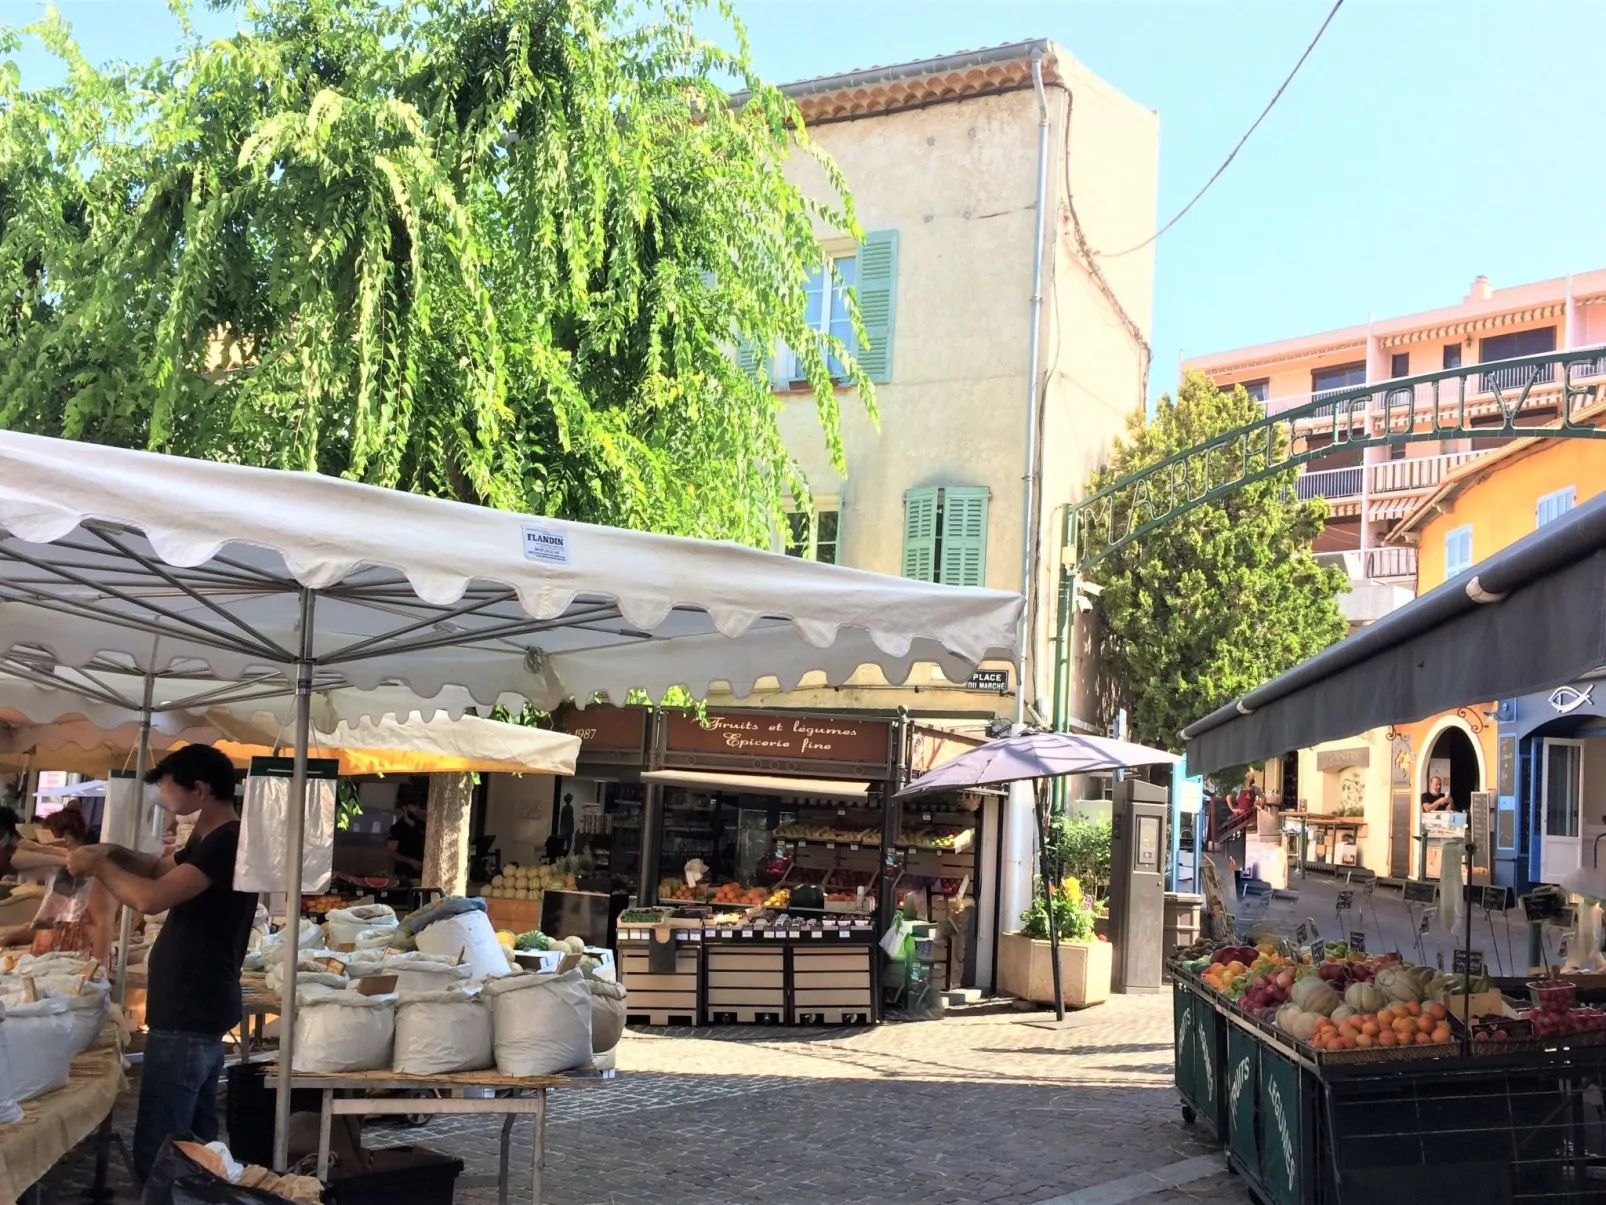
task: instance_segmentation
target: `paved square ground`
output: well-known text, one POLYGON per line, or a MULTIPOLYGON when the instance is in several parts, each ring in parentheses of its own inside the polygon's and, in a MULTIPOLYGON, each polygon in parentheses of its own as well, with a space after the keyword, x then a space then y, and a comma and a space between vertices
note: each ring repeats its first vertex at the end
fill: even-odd
MULTIPOLYGON (((1203 1134, 1183 1123, 1171 1079, 1171 1001, 1169 993, 1147 997, 1118 997, 1062 1028, 1030 1024, 1051 1014, 985 1013, 862 1029, 777 1029, 746 1027, 630 1031, 621 1047, 616 1081, 552 1094, 547 1167, 547 1205, 720 1205, 745 1201, 819 1205, 844 1202, 902 1202, 1091 1205, 1193 1201, 1240 1205, 1249 1199, 1203 1134)), ((367 1145, 418 1144, 465 1159, 469 1174, 495 1174, 501 1118, 459 1117, 415 1129, 374 1121, 364 1133, 367 1145)), ((49 1178, 61 1201, 87 1180, 93 1156, 83 1149, 49 1178)), ((513 1188, 527 1191, 528 1124, 515 1127, 513 1188)), ((460 1202, 495 1202, 495 1189, 459 1190, 460 1202)), ((130 1192, 119 1169, 119 1190, 130 1192)))

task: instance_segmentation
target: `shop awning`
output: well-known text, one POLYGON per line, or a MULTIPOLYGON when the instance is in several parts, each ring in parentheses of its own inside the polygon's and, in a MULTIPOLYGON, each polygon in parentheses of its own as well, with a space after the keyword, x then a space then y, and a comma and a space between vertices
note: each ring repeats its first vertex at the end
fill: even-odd
POLYGON ((1606 662, 1606 497, 1603 493, 1443 585, 1184 729, 1189 771, 1195 774, 1260 760, 1385 725, 1407 723, 1447 709, 1527 694, 1569 682, 1606 662))
POLYGON ((690 770, 658 770, 641 773, 642 780, 670 785, 720 788, 754 794, 796 795, 863 800, 868 794, 870 783, 860 782, 690 770))

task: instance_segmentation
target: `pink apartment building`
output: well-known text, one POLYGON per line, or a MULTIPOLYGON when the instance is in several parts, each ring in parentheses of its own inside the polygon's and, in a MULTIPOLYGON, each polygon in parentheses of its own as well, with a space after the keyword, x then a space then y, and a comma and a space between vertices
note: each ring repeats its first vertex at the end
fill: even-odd
MULTIPOLYGON (((1606 269, 1498 289, 1480 275, 1460 303, 1440 309, 1380 319, 1342 329, 1187 358, 1183 370, 1204 372, 1217 386, 1241 385, 1274 413, 1317 399, 1325 392, 1540 353, 1606 345, 1606 269)), ((1382 536, 1450 471, 1503 445, 1506 439, 1471 437, 1362 449, 1347 447, 1302 466, 1298 487, 1301 497, 1325 496, 1332 514, 1316 551, 1342 560, 1356 588, 1345 603, 1353 624, 1370 622, 1415 593, 1416 549, 1382 545, 1382 536)), ((1494 390, 1516 388, 1528 378, 1505 380, 1514 370, 1496 370, 1440 383, 1440 401, 1460 400, 1446 390, 1466 389, 1472 425, 1501 423, 1494 390)), ((1541 425, 1557 416, 1561 380, 1553 371, 1534 385, 1517 421, 1522 425, 1541 425)), ((1312 449, 1332 442, 1331 420, 1300 421, 1295 442, 1312 449)), ((1592 374, 1588 366, 1571 370, 1574 383, 1592 374)), ((1595 366, 1606 376, 1606 346, 1595 366)))

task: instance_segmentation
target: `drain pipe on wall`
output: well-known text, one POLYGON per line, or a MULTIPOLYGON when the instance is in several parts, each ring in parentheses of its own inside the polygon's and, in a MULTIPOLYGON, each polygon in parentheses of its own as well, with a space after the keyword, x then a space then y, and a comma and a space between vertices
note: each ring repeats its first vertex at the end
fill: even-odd
MULTIPOLYGON (((1034 583, 1036 531, 1035 519, 1041 324, 1050 119, 1042 72, 1043 47, 1032 50, 1031 74, 1038 107, 1038 164, 1034 217, 1035 221, 1029 337, 1029 368, 1026 392, 1025 471, 1023 475, 1023 527, 1021 591, 1027 602, 1017 646, 1018 664, 1013 732, 1019 733, 1024 726, 1028 676, 1026 670, 1035 626, 1030 602, 1034 583)), ((1032 783, 1016 783, 1009 788, 1003 827, 1003 871, 999 878, 995 932, 1016 928, 1018 916, 1030 906, 1036 839, 1032 783)), ((996 980, 997 942, 991 954, 996 980)), ((1030 680, 1035 682, 1037 666, 1034 658, 1030 680)))

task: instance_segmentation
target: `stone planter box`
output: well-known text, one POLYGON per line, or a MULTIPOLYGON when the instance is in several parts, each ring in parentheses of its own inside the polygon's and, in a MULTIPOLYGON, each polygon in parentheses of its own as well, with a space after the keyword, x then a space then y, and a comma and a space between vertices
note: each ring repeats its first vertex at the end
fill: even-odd
MULTIPOLYGON (((1053 974, 1050 943, 1046 940, 1034 940, 1017 931, 1001 934, 998 963, 998 988, 1002 993, 1042 1004, 1053 1004, 1053 974)), ((1062 942, 1059 952, 1064 1005, 1080 1008, 1106 1001, 1110 993, 1112 970, 1112 949, 1109 942, 1095 941, 1089 942, 1062 942)))

